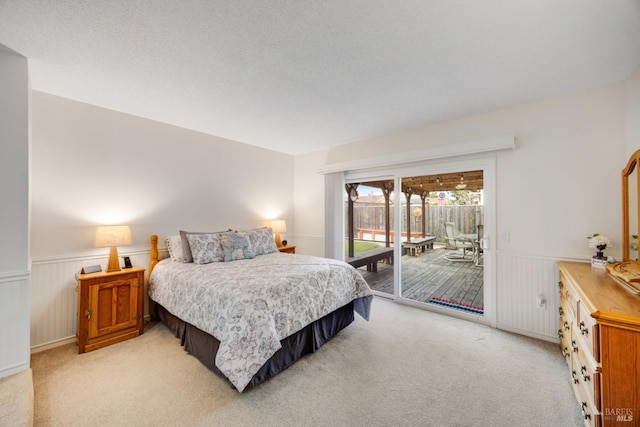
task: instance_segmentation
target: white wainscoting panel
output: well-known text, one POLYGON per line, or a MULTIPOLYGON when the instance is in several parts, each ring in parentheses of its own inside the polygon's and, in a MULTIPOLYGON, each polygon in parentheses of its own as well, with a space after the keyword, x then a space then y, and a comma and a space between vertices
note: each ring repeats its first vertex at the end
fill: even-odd
MULTIPOLYGON (((53 346, 61 341, 65 342, 74 338, 77 331, 77 290, 76 275, 85 266, 100 264, 104 269, 108 262, 107 256, 99 257, 93 256, 76 256, 65 258, 32 260, 31 287, 31 321, 30 342, 32 351, 42 348, 53 346)), ((119 256, 130 256, 133 265, 142 266, 148 269, 149 251, 125 252, 121 250, 119 256)), ((145 314, 147 311, 147 301, 145 296, 145 314)))
POLYGON ((300 254, 318 256, 323 257, 325 249, 325 241, 323 237, 312 236, 304 235, 295 235, 295 237, 291 238, 289 244, 296 245, 296 253, 300 254))
MULTIPOLYGON (((498 328, 546 340, 557 342, 558 314, 557 267, 555 258, 507 254, 497 252, 497 324, 498 328), (537 303, 539 295, 545 296, 546 304, 545 308, 538 308, 537 303)), ((83 266, 98 264, 105 266, 107 262, 107 256, 101 258, 78 256, 52 260, 34 260, 31 273, 31 350, 36 350, 40 347, 51 346, 58 342, 74 339, 77 326, 77 297, 75 276, 83 266)), ((130 256, 133 264, 147 268, 149 259, 149 251, 140 251, 133 253, 121 253, 122 256, 130 256)), ((308 246, 315 249, 317 239, 297 235, 294 242, 302 248, 308 246)), ((28 288, 21 279, 20 290, 10 289, 8 283, 2 284, 2 292, 28 292, 28 288)), ((11 296, 15 302, 21 296, 11 296)), ((145 297, 145 313, 147 313, 147 302, 145 297)), ((161 258, 166 255, 165 251, 161 251, 161 258)), ((7 301, 3 294, 1 301, 7 301)))
POLYGON ((557 342, 559 296, 557 288, 558 272, 555 258, 517 255, 497 253, 497 327, 525 335, 557 342), (541 295, 547 301, 543 308, 538 307, 538 299, 541 295))
POLYGON ((30 282, 29 271, 24 272, 0 274, 0 379, 28 369, 30 365, 29 339, 30 282))

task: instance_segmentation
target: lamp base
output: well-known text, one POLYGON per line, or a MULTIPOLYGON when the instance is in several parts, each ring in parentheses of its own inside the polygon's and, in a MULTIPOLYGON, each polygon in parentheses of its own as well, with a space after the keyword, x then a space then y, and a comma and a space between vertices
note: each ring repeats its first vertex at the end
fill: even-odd
POLYGON ((106 272, 114 272, 121 271, 119 259, 118 254, 117 247, 114 246, 110 248, 110 253, 108 265, 106 272))
POLYGON ((275 242, 277 247, 280 248, 284 245, 283 244, 281 240, 280 233, 275 233, 275 242))

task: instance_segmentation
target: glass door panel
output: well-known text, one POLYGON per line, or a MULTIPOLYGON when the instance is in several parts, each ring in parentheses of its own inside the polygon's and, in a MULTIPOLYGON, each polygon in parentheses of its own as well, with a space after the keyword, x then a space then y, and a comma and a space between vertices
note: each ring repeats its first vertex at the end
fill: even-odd
POLYGON ((400 280, 400 297, 421 303, 480 315, 484 314, 483 289, 484 277, 480 242, 483 236, 484 213, 483 198, 483 170, 466 171, 407 177, 401 179, 401 191, 398 197, 401 238, 397 241, 401 251, 400 280))
POLYGON ((393 180, 376 180, 378 181, 352 182, 345 185, 345 241, 345 260, 360 271, 374 293, 385 296, 394 296, 394 220, 393 207, 394 201, 393 180))

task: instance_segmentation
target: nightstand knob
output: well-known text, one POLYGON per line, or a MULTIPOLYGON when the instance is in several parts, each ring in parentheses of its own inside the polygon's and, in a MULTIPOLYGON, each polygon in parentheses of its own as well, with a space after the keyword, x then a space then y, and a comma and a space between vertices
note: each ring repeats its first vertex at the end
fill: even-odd
POLYGON ((90 319, 92 314, 92 310, 88 309, 86 309, 84 313, 84 314, 87 318, 88 320, 90 319))

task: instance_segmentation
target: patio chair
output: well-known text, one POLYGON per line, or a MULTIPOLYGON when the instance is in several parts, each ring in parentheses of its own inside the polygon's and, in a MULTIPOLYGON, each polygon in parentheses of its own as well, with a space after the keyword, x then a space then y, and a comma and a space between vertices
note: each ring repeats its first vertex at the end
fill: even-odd
POLYGON ((448 240, 455 250, 456 251, 446 255, 444 258, 450 261, 457 261, 474 262, 472 257, 467 258, 467 251, 474 252, 474 244, 472 240, 466 239, 461 237, 459 232, 455 232, 455 224, 452 222, 445 222, 445 228, 448 240), (461 249, 462 254, 459 253, 461 249))

